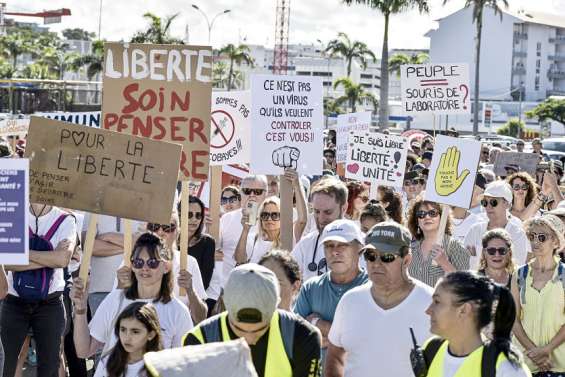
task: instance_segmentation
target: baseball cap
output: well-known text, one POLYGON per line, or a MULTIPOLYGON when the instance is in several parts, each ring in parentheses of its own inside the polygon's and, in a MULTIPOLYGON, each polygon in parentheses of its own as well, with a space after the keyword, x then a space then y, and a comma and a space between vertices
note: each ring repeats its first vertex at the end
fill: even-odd
POLYGON ((508 203, 512 203, 513 197, 512 191, 510 186, 507 182, 503 181, 495 181, 490 183, 486 186, 485 190, 482 196, 497 197, 505 199, 508 203))
POLYGON ((561 250, 565 245, 565 226, 559 217, 552 214, 544 214, 541 218, 546 224, 555 234, 559 243, 558 250, 561 250))
POLYGON ((345 243, 349 243, 356 240, 362 244, 364 240, 363 235, 356 223, 350 220, 344 219, 340 219, 332 222, 325 227, 321 237, 321 242, 324 243, 328 241, 335 241, 345 243))
POLYGON ((387 253, 395 253, 399 254, 401 249, 404 247, 410 247, 412 237, 408 229, 401 225, 393 221, 386 221, 388 222, 377 223, 367 234, 365 240, 365 245, 364 249, 371 248, 377 249, 379 251, 387 253))
POLYGON ((270 270, 260 265, 253 263, 249 263, 234 268, 229 275, 224 290, 224 303, 229 317, 240 322, 251 323, 270 322, 280 300, 280 290, 278 281, 276 275, 270 270))

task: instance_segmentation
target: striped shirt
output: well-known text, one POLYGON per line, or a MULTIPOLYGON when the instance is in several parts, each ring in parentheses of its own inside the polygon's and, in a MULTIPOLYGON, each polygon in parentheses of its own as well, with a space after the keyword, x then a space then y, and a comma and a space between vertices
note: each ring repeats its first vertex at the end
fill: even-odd
MULTIPOLYGON (((445 275, 444 271, 438 264, 432 265, 431 253, 425 258, 421 249, 421 240, 413 240, 411 246, 412 256, 412 260, 409 266, 409 270, 410 276, 415 278, 423 282, 433 288, 438 280, 445 275)), ((469 265, 470 255, 461 242, 449 236, 445 236, 443 242, 442 246, 450 262, 456 270, 469 270, 469 265)))

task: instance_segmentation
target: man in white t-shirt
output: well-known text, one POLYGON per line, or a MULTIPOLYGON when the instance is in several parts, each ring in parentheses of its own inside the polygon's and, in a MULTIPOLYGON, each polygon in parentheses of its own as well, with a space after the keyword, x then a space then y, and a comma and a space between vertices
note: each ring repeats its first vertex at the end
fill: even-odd
POLYGON ((317 229, 311 232, 305 236, 297 243, 292 252, 293 256, 298 263, 301 271, 303 283, 313 276, 320 276, 328 271, 327 264, 324 255, 324 251, 321 239, 321 234, 326 226, 334 221, 342 218, 347 209, 347 205, 348 190, 344 183, 332 176, 325 176, 312 186, 310 197, 317 229))
POLYGON ((471 254, 470 269, 474 270, 478 269, 482 250, 482 236, 489 230, 499 228, 505 229, 510 235, 513 243, 513 258, 518 265, 525 264, 531 251, 531 246, 527 238, 520 219, 513 218, 509 212, 513 199, 512 191, 508 183, 504 181, 496 181, 487 185, 481 200, 481 204, 486 213, 487 219, 477 223, 470 228, 464 240, 464 244, 471 254))
POLYGON ((367 235, 363 255, 366 261, 370 283, 352 289, 343 296, 338 304, 329 334, 329 344, 324 371, 326 377, 362 377, 374 375, 385 376, 413 376, 409 357, 412 344, 410 328, 414 331, 418 344, 422 344, 430 336, 428 319, 425 310, 430 305, 433 292, 432 288, 408 275, 408 269, 411 259, 410 249, 411 233, 400 224, 390 221, 375 225, 367 235))
POLYGON ((243 229, 241 222, 242 215, 249 202, 256 202, 258 207, 263 201, 267 194, 267 177, 264 175, 249 175, 242 179, 241 188, 241 208, 225 214, 220 218, 220 239, 218 243, 218 248, 223 254, 223 269, 222 286, 229 274, 236 264, 234 257, 235 250, 243 229))

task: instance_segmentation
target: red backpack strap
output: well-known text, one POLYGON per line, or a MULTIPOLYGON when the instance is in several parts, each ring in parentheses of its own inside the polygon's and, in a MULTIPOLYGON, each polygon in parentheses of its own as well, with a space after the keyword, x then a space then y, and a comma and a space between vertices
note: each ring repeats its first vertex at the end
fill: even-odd
POLYGON ((48 241, 52 240, 51 239, 62 223, 69 215, 70 214, 61 214, 52 225, 45 235, 42 237, 48 241))

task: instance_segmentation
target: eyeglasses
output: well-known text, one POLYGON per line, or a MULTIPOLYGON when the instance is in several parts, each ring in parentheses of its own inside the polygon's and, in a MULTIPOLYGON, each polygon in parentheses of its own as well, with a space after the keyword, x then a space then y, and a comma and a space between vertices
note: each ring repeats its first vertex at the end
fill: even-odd
POLYGON ((411 186, 420 184, 424 184, 425 182, 425 180, 423 179, 414 179, 410 180, 406 180, 403 182, 404 186, 411 186))
POLYGON ((430 209, 432 210, 426 211, 421 210, 416 212, 416 217, 419 219, 423 219, 427 216, 429 216, 431 218, 436 218, 440 214, 438 210, 434 209, 430 209))
POLYGON ((482 199, 480 203, 482 204, 480 205, 486 208, 488 205, 489 203, 494 209, 498 204, 498 200, 496 199, 489 199, 491 200, 482 199))
POLYGON ((279 221, 280 219, 280 212, 261 212, 260 215, 260 219, 263 221, 267 221, 270 219, 272 219, 272 221, 279 221))
POLYGON ((202 218, 202 214, 199 212, 188 212, 188 218, 191 219, 194 217, 197 220, 201 220, 202 218))
POLYGON ((513 184, 512 186, 513 190, 518 191, 518 190, 527 191, 529 187, 530 186, 526 183, 525 183, 521 185, 519 184, 513 184))
POLYGON ((260 196, 266 191, 263 189, 256 189, 246 188, 242 188, 242 192, 246 195, 248 196, 252 194, 256 196, 260 196))
POLYGON ((363 254, 364 259, 369 262, 375 262, 379 257, 381 262, 386 264, 394 262, 394 261, 398 256, 398 255, 391 253, 380 253, 380 254, 374 251, 370 250, 365 250, 363 254))
POLYGON ((548 235, 541 233, 537 233, 531 232, 527 234, 527 236, 530 242, 534 242, 534 240, 536 240, 540 243, 544 243, 548 238, 548 235))
POLYGON ((497 251, 500 256, 504 256, 508 253, 509 249, 506 247, 498 247, 500 248, 492 247, 487 247, 489 248, 485 248, 485 250, 488 254, 488 255, 492 256, 496 255, 497 251))
POLYGON ((147 229, 152 232, 156 232, 160 229, 161 229, 166 233, 171 233, 175 231, 177 227, 176 224, 172 223, 169 225, 165 225, 152 223, 148 223, 147 225, 147 229))
POLYGON ((154 259, 156 258, 151 258, 146 261, 140 258, 134 258, 136 259, 132 259, 132 267, 136 269, 142 269, 146 264, 148 268, 152 269, 156 269, 158 268, 160 264, 160 260, 154 259))
POLYGON ((235 196, 225 197, 221 197, 221 204, 224 205, 229 203, 230 204, 236 203, 236 202, 240 201, 240 197, 237 195, 233 195, 235 196))

